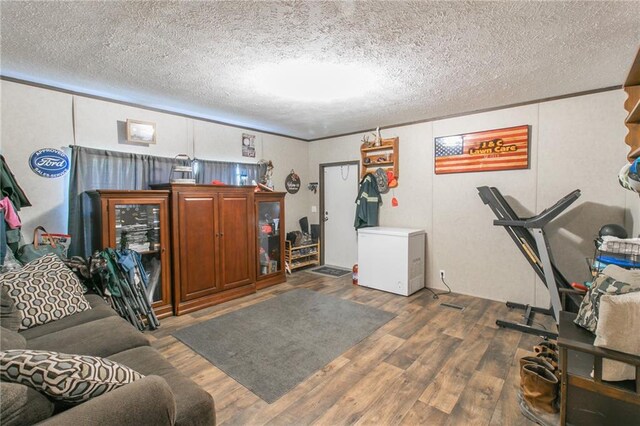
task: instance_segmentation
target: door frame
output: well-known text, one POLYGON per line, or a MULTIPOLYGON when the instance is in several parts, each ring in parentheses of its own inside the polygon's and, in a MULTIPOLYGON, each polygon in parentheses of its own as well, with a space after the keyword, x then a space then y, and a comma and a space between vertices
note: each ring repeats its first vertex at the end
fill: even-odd
POLYGON ((348 165, 356 165, 357 171, 357 182, 360 182, 360 160, 351 160, 353 161, 348 161, 325 163, 321 163, 319 166, 319 185, 320 189, 319 202, 319 212, 320 238, 321 243, 320 246, 320 264, 324 266, 325 252, 325 223, 324 219, 325 193, 324 170, 327 167, 332 167, 348 165))

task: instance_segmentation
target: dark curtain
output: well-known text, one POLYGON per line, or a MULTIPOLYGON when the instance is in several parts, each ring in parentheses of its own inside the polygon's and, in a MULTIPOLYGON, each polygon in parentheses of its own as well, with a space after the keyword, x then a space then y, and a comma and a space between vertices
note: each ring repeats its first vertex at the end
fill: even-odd
MULTIPOLYGON (((87 257, 99 246, 100 232, 97 223, 97 214, 87 192, 98 189, 139 190, 149 189, 149 185, 169 182, 172 166, 186 163, 170 158, 97 149, 76 146, 72 146, 69 197, 69 233, 72 237, 72 243, 69 249, 69 256, 77 255, 87 257)), ((259 182, 266 169, 263 165, 214 161, 198 159, 193 162, 197 182, 207 184, 214 180, 218 180, 230 185, 251 184, 252 180, 259 182)))
POLYGON ((194 161, 194 169, 197 173, 196 175, 197 183, 204 184, 209 184, 214 180, 218 180, 229 185, 251 185, 252 181, 259 182, 266 168, 258 164, 242 163, 235 163, 216 161, 198 159, 194 161))
POLYGON ((72 146, 69 194, 69 233, 72 237, 72 241, 69 251, 69 255, 89 256, 99 245, 100 231, 95 223, 98 212, 94 213, 90 198, 86 192, 98 189, 138 190, 149 189, 150 184, 167 182, 173 165, 173 159, 161 157, 72 146))

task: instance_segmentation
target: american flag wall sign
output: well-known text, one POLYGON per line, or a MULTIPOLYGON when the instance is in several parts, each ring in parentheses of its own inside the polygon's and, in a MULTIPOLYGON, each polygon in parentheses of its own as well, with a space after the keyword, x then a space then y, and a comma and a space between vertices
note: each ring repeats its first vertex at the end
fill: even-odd
POLYGON ((508 170, 529 168, 529 125, 515 127, 450 136, 439 137, 435 138, 435 174, 508 170))

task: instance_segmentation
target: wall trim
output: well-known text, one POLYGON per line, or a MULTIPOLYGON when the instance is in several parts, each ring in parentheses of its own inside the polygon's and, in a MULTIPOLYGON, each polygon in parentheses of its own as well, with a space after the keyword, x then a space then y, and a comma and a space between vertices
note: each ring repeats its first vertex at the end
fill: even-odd
MULTIPOLYGON (((287 138, 305 142, 313 142, 353 135, 371 132, 376 128, 367 129, 312 139, 305 139, 289 135, 242 126, 203 117, 144 105, 71 90, 49 85, 2 75, 0 73, 0 80, 11 82, 83 97, 144 109, 151 111, 168 114, 198 120, 215 124, 287 138)), ((623 85, 616 85, 607 87, 572 93, 551 97, 498 106, 429 118, 379 127, 381 130, 418 124, 437 121, 452 118, 488 112, 559 100, 621 89, 623 85)))

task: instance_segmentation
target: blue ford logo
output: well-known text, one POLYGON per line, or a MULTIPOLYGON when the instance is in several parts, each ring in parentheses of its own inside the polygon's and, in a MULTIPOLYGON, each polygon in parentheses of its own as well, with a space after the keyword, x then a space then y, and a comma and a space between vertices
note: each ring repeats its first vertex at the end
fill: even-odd
POLYGON ((38 175, 49 178, 54 178, 62 176, 69 170, 69 159, 65 153, 56 149, 49 148, 45 148, 32 153, 29 159, 29 164, 32 170, 38 175))

